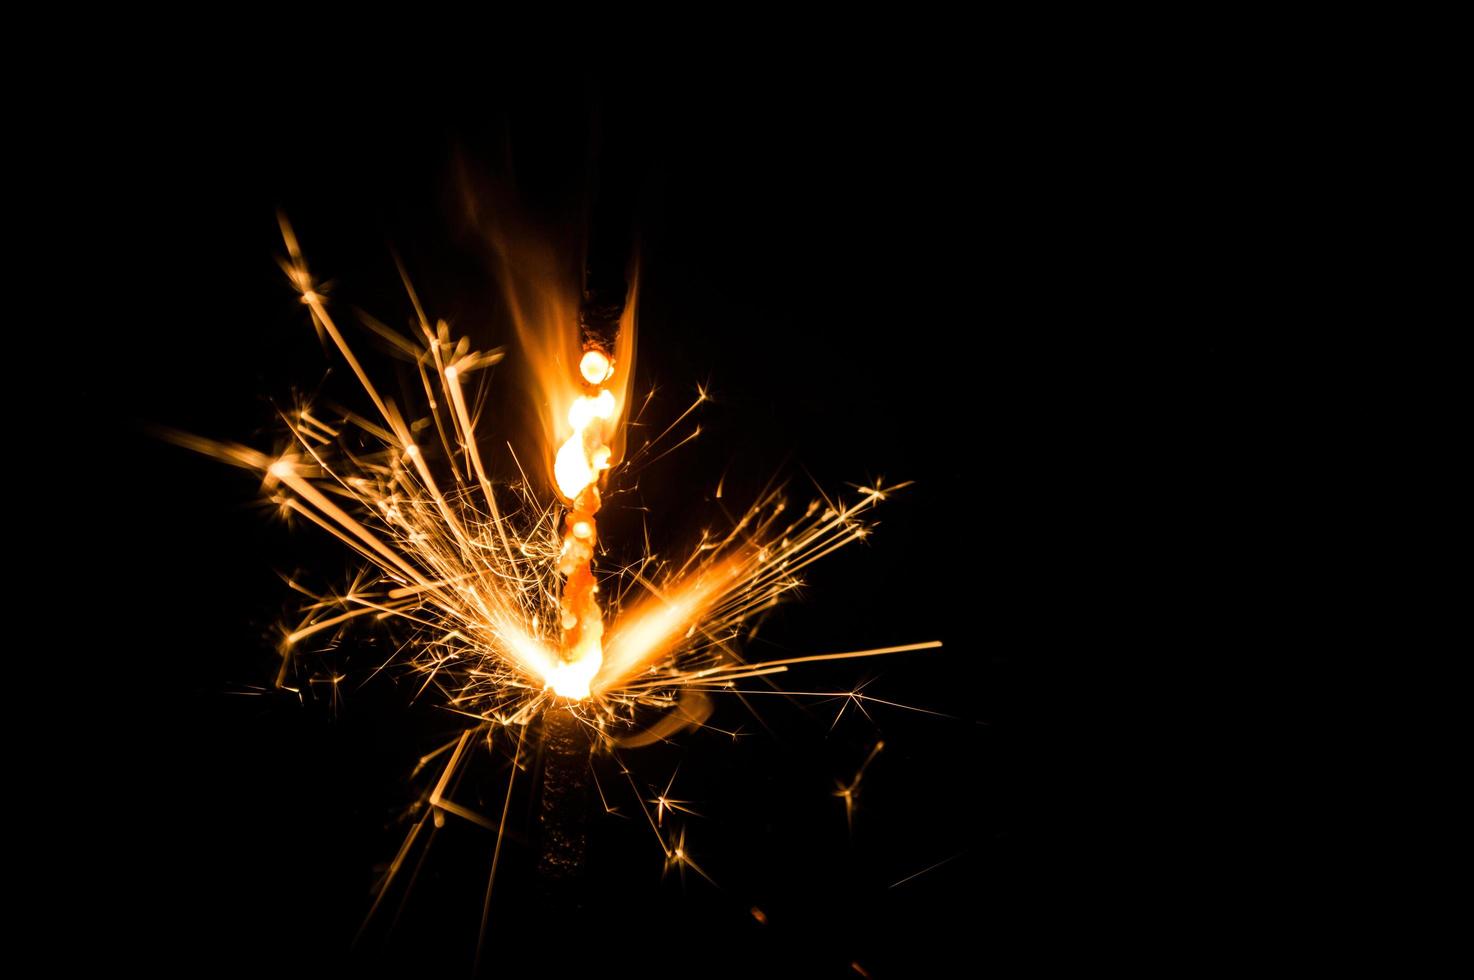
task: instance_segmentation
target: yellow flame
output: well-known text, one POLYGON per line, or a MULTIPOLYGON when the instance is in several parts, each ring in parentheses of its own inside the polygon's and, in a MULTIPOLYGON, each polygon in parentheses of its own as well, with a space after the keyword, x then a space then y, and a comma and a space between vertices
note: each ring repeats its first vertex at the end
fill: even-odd
POLYGON ((574 660, 566 662, 558 662, 547 671, 546 676, 548 685, 560 696, 576 700, 587 699, 591 694, 591 682, 601 666, 602 655, 596 650, 574 660))
POLYGON ((554 467, 555 481, 561 494, 567 501, 574 501, 584 489, 597 482, 601 473, 610 467, 611 450, 607 444, 617 411, 615 396, 607 389, 602 389, 596 397, 578 396, 569 408, 567 419, 572 432, 557 451, 554 467))

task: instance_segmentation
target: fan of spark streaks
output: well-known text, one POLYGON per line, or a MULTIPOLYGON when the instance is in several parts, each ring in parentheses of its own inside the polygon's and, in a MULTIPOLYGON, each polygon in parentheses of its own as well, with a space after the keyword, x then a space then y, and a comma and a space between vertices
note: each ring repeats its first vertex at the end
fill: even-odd
MULTIPOLYGON (((373 408, 372 416, 302 404, 281 413, 291 440, 274 454, 176 432, 172 440, 262 475, 267 496, 286 515, 306 520, 336 538, 362 560, 347 589, 320 595, 292 582, 307 598, 298 620, 283 629, 276 685, 293 691, 312 676, 304 654, 334 643, 353 620, 372 620, 390 635, 393 654, 376 669, 416 674, 420 690, 473 721, 461 737, 427 759, 455 748, 428 801, 438 823, 444 811, 499 830, 499 825, 446 799, 444 791, 473 737, 515 727, 518 757, 527 724, 550 707, 566 708, 595 734, 595 747, 634 747, 663 739, 710 717, 710 692, 746 693, 736 682, 783 673, 800 664, 939 647, 931 642, 752 663, 738 649, 756 627, 753 617, 799 586, 806 566, 867 534, 866 514, 897 487, 862 486, 850 503, 821 498, 794 507, 780 488, 767 491, 723 533, 704 532, 685 557, 670 560, 649 552, 597 579, 605 628, 592 665, 567 646, 569 619, 562 591, 570 541, 593 538, 562 512, 577 513, 581 479, 593 493, 616 465, 633 371, 634 298, 631 294, 617 349, 579 379, 580 345, 575 303, 512 304, 520 340, 547 407, 544 455, 530 474, 503 437, 490 438, 481 411, 487 369, 506 358, 506 350, 474 351, 442 321, 431 323, 406 278, 418 331, 409 337, 365 316, 365 326, 416 372, 424 394, 420 407, 402 406, 377 388, 336 322, 284 219, 285 271, 319 331, 348 365, 373 408), (569 487, 565 452, 593 422, 602 425, 599 450, 569 487), (521 478, 497 484, 482 452, 491 444, 504 445, 521 478)), ((702 392, 675 421, 623 464, 649 459, 706 397, 702 392)), ((668 862, 682 863, 684 850, 657 830, 668 862)), ((391 879, 419 830, 415 829, 389 871, 391 879)), ((848 691, 853 701, 876 700, 848 691)))

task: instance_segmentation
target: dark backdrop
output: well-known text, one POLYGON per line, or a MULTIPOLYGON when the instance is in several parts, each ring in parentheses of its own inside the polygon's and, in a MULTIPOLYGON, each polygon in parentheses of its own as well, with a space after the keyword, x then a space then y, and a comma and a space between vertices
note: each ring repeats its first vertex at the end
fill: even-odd
MULTIPOLYGON (((863 82, 776 78, 690 85, 669 76, 553 83, 490 70, 477 84, 403 89, 358 82, 213 96, 205 107, 169 96, 180 80, 126 98, 83 139, 118 162, 91 191, 108 204, 95 252, 130 260, 86 356, 104 369, 86 393, 100 411, 110 483, 85 512, 106 529, 105 589, 117 603, 97 629, 106 653, 82 687, 103 687, 94 744, 71 764, 101 771, 76 833, 97 848, 70 876, 107 906, 118 954, 197 967, 470 969, 492 835, 454 821, 441 836, 394 930, 382 919, 349 951, 377 876, 403 837, 414 760, 455 733, 455 720, 390 680, 346 685, 341 702, 238 694, 273 677, 272 631, 290 597, 275 573, 306 569, 331 585, 348 561, 315 533, 274 523, 249 476, 138 434, 149 423, 269 447, 273 407, 297 387, 346 390, 279 270, 275 209, 291 215, 314 271, 334 282, 334 300, 400 325, 409 315, 390 252, 399 253, 430 308, 485 345, 514 341, 493 326, 485 255, 459 225, 454 162, 511 179, 529 211, 554 224, 582 221, 590 173, 627 196, 645 271, 637 387, 660 386, 654 417, 674 418, 700 382, 711 386, 700 439, 640 474, 656 542, 675 548, 718 517, 711 493, 724 472, 728 503, 785 473, 797 497, 879 477, 916 483, 880 508, 874 538, 815 565, 803 596, 774 615, 749 653, 759 657, 941 639, 945 649, 789 674, 789 686, 834 691, 871 679, 867 692, 939 715, 873 705, 870 720, 832 704, 764 698, 764 729, 732 701, 712 721, 745 737, 703 732, 633 757, 637 780, 658 781, 681 765, 675 794, 692 802, 688 844, 715 881, 661 879, 661 855, 643 822, 612 817, 595 825, 590 894, 598 919, 576 936, 549 925, 532 895, 526 839, 509 839, 491 915, 492 960, 505 965, 608 958, 610 972, 731 974, 916 976, 957 961, 968 972, 1075 949, 1125 880, 1089 870, 1113 848, 1100 829, 1131 791, 1079 781, 1093 748, 1058 733, 1075 706, 1052 666, 1072 653, 1111 662, 1143 635, 1113 628, 1142 544, 1119 509, 1152 392, 1171 390, 1175 432, 1217 426, 1215 324, 1152 333, 1147 363, 1132 322, 1164 323, 1158 301, 1119 302, 1131 285, 1081 257, 1128 248, 1136 233, 1101 174, 1120 132, 1097 131, 1056 104, 987 92, 963 69, 863 82), (883 737, 850 832, 833 790, 883 737)), ((1165 509, 1204 472, 1185 442, 1170 482, 1138 490, 1165 509)), ((487 758, 466 802, 491 812, 501 783, 487 758)), ((529 800, 518 796, 511 826, 526 830, 529 800)))

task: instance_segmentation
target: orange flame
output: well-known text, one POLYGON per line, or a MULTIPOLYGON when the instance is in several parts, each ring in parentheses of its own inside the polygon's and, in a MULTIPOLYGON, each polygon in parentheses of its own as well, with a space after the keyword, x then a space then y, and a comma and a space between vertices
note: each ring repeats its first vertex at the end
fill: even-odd
POLYGON ((597 599, 598 588, 591 568, 597 529, 595 517, 600 505, 599 480, 610 466, 611 451, 607 443, 614 438, 616 408, 613 393, 600 385, 615 374, 615 366, 604 352, 590 348, 580 360, 580 372, 586 385, 598 393, 577 395, 569 410, 568 421, 573 431, 558 450, 554 461, 555 483, 569 507, 557 571, 566 578, 560 605, 563 660, 548 677, 550 686, 561 696, 580 700, 590 696, 590 683, 602 664, 603 615, 597 599))
POLYGON ((660 594, 653 593, 622 613, 600 669, 593 678, 592 689, 597 693, 616 689, 656 662, 687 636, 692 627, 734 587, 740 585, 739 574, 744 563, 742 557, 734 556, 683 582, 675 590, 660 594))
POLYGON ((561 450, 576 436, 582 436, 597 419, 600 445, 608 452, 598 460, 598 471, 610 469, 621 460, 624 446, 623 420, 628 404, 634 365, 638 274, 632 277, 613 350, 586 349, 581 340, 578 318, 578 299, 581 289, 576 270, 558 262, 550 249, 533 243, 513 243, 497 232, 490 237, 504 267, 499 276, 506 304, 526 360, 546 452, 542 454, 550 468, 549 476, 566 502, 572 502, 579 490, 590 482, 570 457, 563 465, 573 467, 561 479, 557 471, 561 450), (604 369, 599 381, 591 381, 587 372, 604 369), (590 360, 591 353, 603 361, 590 360))
POLYGON ((498 278, 507 308, 526 357, 544 448, 540 455, 549 467, 549 479, 568 509, 556 570, 565 579, 559 604, 560 654, 543 674, 546 684, 561 696, 580 699, 590 697, 590 683, 602 663, 603 618, 592 563, 597 537, 596 514, 600 505, 600 483, 621 458, 624 446, 623 426, 633 375, 638 274, 633 275, 611 350, 583 340, 578 319, 581 284, 578 265, 568 260, 575 253, 530 234, 513 234, 502 211, 496 221, 481 221, 482 200, 467 186, 468 213, 486 235, 499 260, 498 278))

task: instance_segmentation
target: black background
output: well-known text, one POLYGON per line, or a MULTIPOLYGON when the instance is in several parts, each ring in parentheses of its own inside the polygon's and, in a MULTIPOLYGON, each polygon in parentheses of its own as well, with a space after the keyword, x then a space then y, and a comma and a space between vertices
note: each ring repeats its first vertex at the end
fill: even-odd
MULTIPOLYGON (((1195 273, 1192 257, 1163 258, 1113 178, 1121 125, 1098 128, 1083 96, 999 95, 966 72, 684 83, 658 72, 616 82, 602 73, 559 81, 491 68, 477 83, 406 88, 357 82, 213 92, 207 108, 175 96, 180 78, 127 98, 87 140, 117 163, 88 192, 107 204, 94 252, 129 259, 85 356, 103 371, 84 388, 99 412, 111 488, 86 510, 107 540, 105 659, 71 684, 96 689, 95 743, 70 764, 98 769, 75 833, 90 845, 74 876, 107 907, 106 943, 123 955, 199 968, 470 971, 493 838, 454 820, 442 834, 395 929, 378 920, 352 948, 376 879, 404 836, 414 761, 458 732, 456 721, 390 679, 345 688, 343 702, 235 694, 275 676, 272 632, 292 600, 275 573, 305 570, 332 585, 349 565, 329 541, 273 521, 249 476, 154 440, 142 428, 156 423, 268 448, 276 435, 271 408, 299 388, 350 391, 277 267, 276 208, 292 217, 314 272, 332 282, 335 308, 359 307, 396 326, 410 315, 391 257, 400 254, 427 307, 484 346, 515 341, 498 321, 484 248, 462 223, 456 167, 509 180, 529 213, 562 230, 582 223, 589 172, 631 193, 644 272, 637 386, 659 385, 653 417, 673 419, 701 382, 711 386, 700 439, 638 475, 657 545, 676 549, 721 516, 711 494, 724 473, 729 504, 783 473, 797 498, 882 477, 916 483, 880 508, 874 537, 815 566, 803 596, 772 617, 749 654, 762 657, 941 639, 943 650, 793 672, 787 687, 836 691, 873 678, 867 693, 948 717, 874 706, 869 721, 833 703, 762 698, 767 731, 732 701, 711 720, 744 737, 701 731, 630 759, 641 788, 680 768, 675 793, 703 815, 687 819, 689 847, 714 880, 661 878, 661 854, 623 785, 611 799, 625 815, 596 822, 589 888, 595 920, 574 936, 548 924, 532 888, 526 839, 509 839, 493 900, 487 960, 518 976, 523 964, 605 963, 609 972, 832 976, 933 976, 955 961, 966 972, 1090 949, 1093 926, 1133 889, 1109 826, 1132 792, 1124 775, 1099 782, 1099 732, 1061 734, 1090 700, 1056 668, 1082 656, 1114 673, 1150 630, 1118 624, 1145 607, 1160 611, 1153 632, 1197 602, 1192 585, 1134 584, 1146 550, 1170 568, 1205 534, 1201 488, 1228 479, 1199 448, 1225 441, 1218 338, 1230 315, 1209 302, 1190 331, 1170 322, 1195 273), (851 832, 833 790, 881 739, 851 832), (1183 533, 1164 545, 1133 517, 1147 507, 1183 533)), ((484 775, 462 802, 494 812, 505 763, 480 757, 484 775)), ((528 831, 529 797, 516 796, 511 826, 528 831)))

